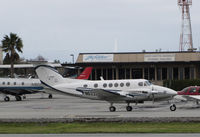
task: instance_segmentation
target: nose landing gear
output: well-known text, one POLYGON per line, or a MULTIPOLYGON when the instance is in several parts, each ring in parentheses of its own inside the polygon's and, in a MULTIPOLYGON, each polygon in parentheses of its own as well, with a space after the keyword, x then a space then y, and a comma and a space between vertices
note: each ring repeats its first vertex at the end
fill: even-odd
POLYGON ((174 104, 173 103, 170 107, 171 112, 172 111, 175 111, 176 109, 176 105, 174 104))

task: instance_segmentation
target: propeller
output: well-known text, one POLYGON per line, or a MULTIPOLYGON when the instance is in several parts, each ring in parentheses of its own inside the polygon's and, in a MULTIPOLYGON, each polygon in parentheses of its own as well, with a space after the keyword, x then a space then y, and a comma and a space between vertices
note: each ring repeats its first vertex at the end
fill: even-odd
POLYGON ((153 85, 152 87, 151 93, 152 97, 152 102, 154 105, 155 99, 155 94, 159 93, 157 92, 159 91, 155 91, 153 85))

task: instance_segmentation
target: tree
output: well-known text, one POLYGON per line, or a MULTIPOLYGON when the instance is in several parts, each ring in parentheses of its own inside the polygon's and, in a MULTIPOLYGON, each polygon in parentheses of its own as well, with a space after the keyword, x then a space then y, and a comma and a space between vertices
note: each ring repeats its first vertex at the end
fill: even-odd
POLYGON ((18 34, 10 33, 9 37, 8 35, 5 35, 2 41, 2 49, 6 54, 6 56, 5 56, 7 59, 6 58, 7 62, 10 62, 11 66, 11 72, 10 70, 11 74, 10 73, 11 77, 14 77, 14 64, 17 59, 19 59, 19 56, 17 52, 21 52, 22 53, 23 44, 21 38, 20 38, 16 35, 18 34), (10 61, 8 61, 9 59, 10 61))

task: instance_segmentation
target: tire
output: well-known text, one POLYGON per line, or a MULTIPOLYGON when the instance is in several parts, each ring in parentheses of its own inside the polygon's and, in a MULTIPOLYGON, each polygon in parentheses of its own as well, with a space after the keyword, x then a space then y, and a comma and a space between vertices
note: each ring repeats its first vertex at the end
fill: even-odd
POLYGON ((48 98, 51 99, 53 98, 53 95, 51 94, 49 94, 48 98))
POLYGON ((10 99, 7 95, 4 99, 5 103, 6 102, 10 101, 10 99))
POLYGON ((15 96, 16 100, 17 101, 21 101, 22 100, 21 96, 15 96))
POLYGON ((126 109, 128 111, 132 111, 132 107, 131 106, 127 106, 126 109))
POLYGON ((113 106, 112 106, 110 107, 109 108, 110 112, 115 112, 116 110, 117 109, 113 106))
POLYGON ((170 107, 171 112, 172 111, 175 111, 176 109, 176 105, 174 104, 173 103, 170 107))

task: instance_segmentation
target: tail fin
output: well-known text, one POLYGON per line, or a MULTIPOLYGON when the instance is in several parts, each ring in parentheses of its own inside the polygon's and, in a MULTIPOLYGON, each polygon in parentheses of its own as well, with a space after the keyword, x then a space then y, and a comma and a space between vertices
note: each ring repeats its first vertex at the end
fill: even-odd
POLYGON ((52 86, 63 83, 65 82, 63 77, 58 72, 55 68, 47 65, 40 65, 36 67, 35 70, 38 76, 42 83, 46 84, 50 86, 52 86))
POLYGON ((86 67, 84 70, 76 79, 88 79, 92 71, 93 67, 86 67))

